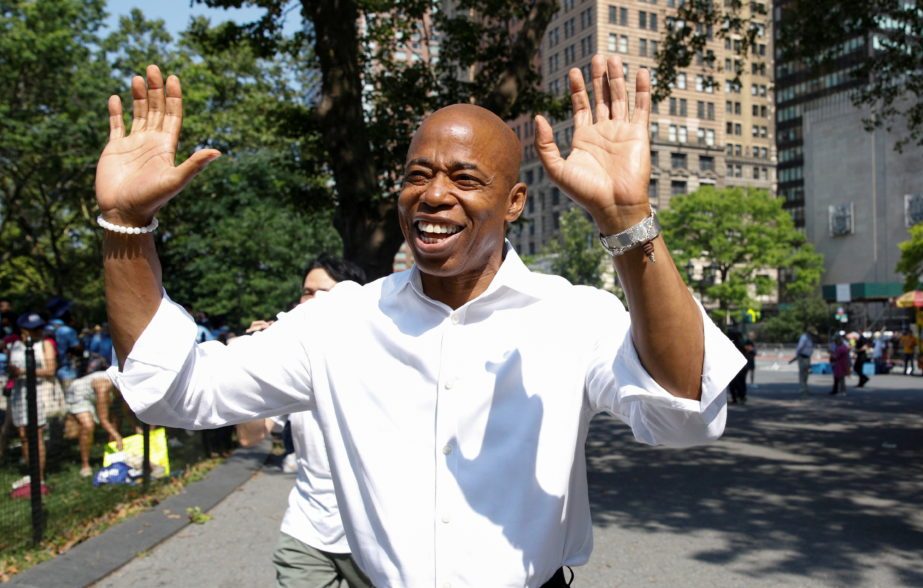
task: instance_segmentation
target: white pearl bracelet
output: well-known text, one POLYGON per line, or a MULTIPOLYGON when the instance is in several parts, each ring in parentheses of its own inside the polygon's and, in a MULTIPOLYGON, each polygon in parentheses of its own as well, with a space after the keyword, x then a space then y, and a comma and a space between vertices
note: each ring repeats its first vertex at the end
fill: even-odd
POLYGON ((130 235, 135 235, 151 233, 158 229, 159 223, 156 216, 149 225, 142 227, 130 227, 118 225, 105 220, 100 214, 96 220, 99 225, 104 229, 113 232, 130 235))

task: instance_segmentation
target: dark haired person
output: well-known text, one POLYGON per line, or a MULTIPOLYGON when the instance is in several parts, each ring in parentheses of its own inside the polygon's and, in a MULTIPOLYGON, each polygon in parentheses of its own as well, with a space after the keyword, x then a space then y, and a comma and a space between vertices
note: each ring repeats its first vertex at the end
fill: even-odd
POLYGON ((347 282, 290 312, 265 331, 229 347, 194 343, 194 324, 163 292, 153 232, 156 213, 219 153, 205 148, 175 168, 172 164, 181 125, 181 93, 178 78, 164 80, 155 65, 133 80, 134 116, 131 134, 125 134, 119 97, 109 98, 110 140, 97 166, 96 191, 104 229, 104 262, 111 333, 123 367, 109 372, 134 410, 147 422, 202 428, 304 410, 314 411, 323 432, 345 532, 356 561, 375 586, 566 586, 564 566, 585 564, 593 547, 584 448, 591 417, 603 411, 619 416, 644 443, 684 446, 711 441, 722 434, 727 412, 723 389, 745 361, 690 295, 662 238, 648 198, 650 83, 646 69, 637 72, 633 115, 619 57, 592 59, 593 105, 579 69, 569 70, 574 130, 568 158, 562 158, 547 120, 536 116, 535 148, 552 182, 593 217, 626 292, 630 313, 609 293, 529 271, 505 239, 506 229, 523 212, 528 186, 518 181, 522 146, 510 128, 490 111, 466 103, 443 108, 425 119, 411 140, 397 204, 398 220, 416 262, 412 269, 361 286, 347 282))
MULTIPOLYGON (((289 504, 282 522, 279 539, 273 555, 277 585, 283 588, 307 586, 371 588, 371 584, 352 559, 335 495, 335 490, 321 427, 313 411, 303 411, 292 414, 238 425, 238 437, 242 445, 249 446, 261 440, 274 426, 284 424, 287 454, 283 466, 284 471, 297 474, 295 485, 289 496, 289 504)), ((299 303, 307 303, 320 293, 332 290, 337 283, 346 281, 364 284, 366 280, 364 271, 351 262, 324 254, 307 266, 299 303)), ((263 327, 253 324, 248 331, 259 332, 271 325, 265 322, 263 327)))

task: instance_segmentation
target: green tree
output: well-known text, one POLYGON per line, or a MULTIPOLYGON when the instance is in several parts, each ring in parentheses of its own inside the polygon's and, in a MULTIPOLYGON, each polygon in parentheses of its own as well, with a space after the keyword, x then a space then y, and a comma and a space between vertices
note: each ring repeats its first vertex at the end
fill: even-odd
POLYGON ((209 6, 232 8, 248 5, 265 9, 264 17, 244 25, 227 24, 204 37, 216 48, 245 40, 261 55, 300 50, 310 41, 317 57, 311 79, 320 78, 316 123, 325 145, 337 195, 335 224, 343 240, 345 255, 374 275, 389 274, 393 257, 403 239, 397 221, 395 197, 401 181, 403 162, 412 133, 424 115, 450 103, 469 102, 483 105, 505 118, 543 110, 561 116, 565 104, 539 91, 540 61, 536 59, 545 30, 558 9, 557 0, 459 0, 444 10, 440 3, 424 0, 196 0, 209 6), (283 37, 283 24, 299 8, 305 30, 289 38, 283 37), (426 49, 438 37, 438 54, 426 49))
POLYGON ((602 273, 603 265, 608 256, 599 243, 595 226, 581 209, 574 207, 562 214, 560 218, 560 230, 556 238, 548 242, 542 253, 551 259, 551 272, 562 276, 572 283, 599 287, 603 286, 602 273))
POLYGON ((900 257, 895 271, 904 275, 904 287, 906 291, 918 289, 923 273, 923 223, 912 226, 909 231, 911 237, 898 245, 900 252, 900 257))
POLYGON ((808 296, 795 298, 790 302, 781 306, 778 314, 762 321, 758 326, 760 340, 768 342, 785 342, 790 343, 796 340, 807 327, 814 327, 820 334, 827 334, 839 326, 836 322, 830 305, 816 292, 808 296))
MULTIPOLYGON (((842 68, 845 43, 857 39, 869 42, 849 57, 858 63, 852 74, 857 84, 851 98, 856 106, 869 106, 874 115, 865 121, 868 131, 879 126, 900 128, 906 122, 907 134, 895 145, 899 149, 908 144, 923 145, 923 52, 920 48, 923 37, 923 12, 918 3, 899 0, 792 0, 782 5, 782 25, 776 36, 777 64, 782 60, 797 63, 819 75, 842 68)), ((716 74, 740 84, 740 74, 752 63, 770 64, 765 55, 753 51, 757 46, 769 44, 768 34, 771 17, 767 11, 766 2, 687 0, 667 19, 663 42, 658 56, 658 83, 654 98, 661 100, 668 96, 678 71, 694 64, 704 73, 716 74), (736 69, 727 72, 707 45, 712 36, 726 41, 739 59, 733 60, 736 69)))
MULTIPOLYGON (((788 273, 785 292, 789 296, 802 296, 816 290, 822 270, 823 259, 796 229, 790 216, 783 210, 781 201, 764 191, 739 188, 719 189, 704 187, 693 193, 672 198, 669 209, 660 213, 665 237, 672 250, 677 265, 682 268, 694 260, 702 260, 714 270, 717 279, 712 284, 702 284, 705 298, 718 302, 719 315, 715 319, 726 322, 732 310, 761 307, 755 296, 771 294, 776 283, 763 273, 766 269, 777 268, 788 273)), ((685 275, 688 284, 693 277, 685 275)))
POLYGON ((101 308, 101 286, 99 282, 98 232, 92 227, 94 164, 106 136, 99 109, 113 84, 110 69, 99 49, 98 31, 104 20, 103 0, 50 0, 41 2, 23 1, 4 2, 0 15, 0 137, 0 268, 0 290, 25 305, 40 306, 49 295, 55 294, 75 299, 93 308, 101 308))

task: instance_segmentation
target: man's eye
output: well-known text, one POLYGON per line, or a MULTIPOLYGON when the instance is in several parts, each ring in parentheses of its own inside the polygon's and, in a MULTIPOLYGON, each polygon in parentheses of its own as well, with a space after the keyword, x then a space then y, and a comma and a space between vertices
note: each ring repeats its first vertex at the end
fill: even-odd
POLYGON ((419 184, 423 182, 427 179, 424 173, 418 172, 412 172, 407 174, 404 179, 405 183, 419 184))
POLYGON ((477 177, 465 174, 455 176, 454 181, 457 185, 468 187, 473 187, 481 184, 477 177))

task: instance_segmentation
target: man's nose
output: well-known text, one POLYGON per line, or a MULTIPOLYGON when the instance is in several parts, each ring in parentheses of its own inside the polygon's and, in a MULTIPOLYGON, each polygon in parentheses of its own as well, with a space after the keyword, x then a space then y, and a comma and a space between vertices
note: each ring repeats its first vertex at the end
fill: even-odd
POLYGON ((422 201, 427 204, 434 207, 449 205, 453 199, 453 186, 451 181, 445 174, 437 173, 428 184, 422 196, 422 201))

